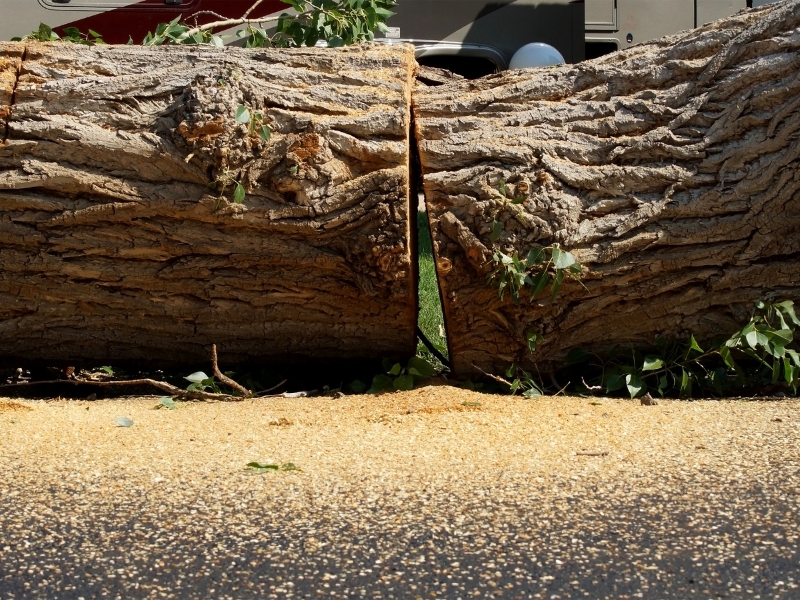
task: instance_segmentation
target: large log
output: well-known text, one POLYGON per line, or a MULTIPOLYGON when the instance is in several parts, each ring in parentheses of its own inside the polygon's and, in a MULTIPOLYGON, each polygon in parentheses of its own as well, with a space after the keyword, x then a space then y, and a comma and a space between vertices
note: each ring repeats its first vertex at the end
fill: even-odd
MULTIPOLYGON (((411 89, 415 65, 411 46, 368 45, 341 49, 247 50, 238 48, 97 46, 28 44, 0 157, 0 357, 6 362, 18 359, 187 362, 208 359, 210 344, 217 343, 222 361, 329 359, 413 355, 415 348, 416 298, 411 257, 408 176, 411 89), (235 118, 239 104, 262 114, 272 133, 267 142, 235 118), (247 188, 243 203, 234 202, 234 179, 247 188), (221 197, 218 183, 230 183, 221 197)), ((20 55, 13 45, 0 48, 5 57, 20 55)))
POLYGON ((413 105, 427 200, 435 244, 453 367, 460 375, 482 370, 495 372, 513 362, 543 370, 553 369, 573 346, 604 353, 614 345, 646 346, 659 336, 708 338, 731 333, 747 319, 754 303, 761 297, 799 299, 800 293, 800 0, 791 0, 743 12, 719 22, 573 66, 509 72, 475 81, 417 90, 413 105), (496 285, 487 285, 486 274, 492 266, 492 222, 496 215, 503 228, 495 249, 525 255, 531 247, 557 244, 573 253, 584 268, 583 284, 567 281, 553 300, 548 296, 515 306, 508 297, 501 303, 496 285), (543 334, 546 341, 531 355, 526 348, 525 331, 543 334), (507 181, 507 197, 525 197, 522 205, 497 199, 501 180, 507 181))

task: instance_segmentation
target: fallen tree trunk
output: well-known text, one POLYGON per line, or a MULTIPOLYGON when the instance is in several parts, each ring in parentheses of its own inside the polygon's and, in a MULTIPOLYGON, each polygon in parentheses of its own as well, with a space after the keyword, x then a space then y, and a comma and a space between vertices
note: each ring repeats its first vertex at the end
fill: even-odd
MULTIPOLYGON (((411 88, 414 74, 413 48, 370 45, 340 49, 246 50, 237 48, 97 46, 28 43, 4 144, 0 148, 0 357, 4 360, 142 360, 177 363, 208 360, 210 345, 215 342, 225 363, 260 360, 331 359, 413 355, 416 345, 415 271, 411 259, 408 175, 411 88)), ((19 45, 0 48, 5 57, 19 57, 19 45)))
POLYGON ((511 363, 550 371, 573 347, 581 347, 601 353, 616 345, 648 346, 657 336, 710 338, 731 333, 746 321, 758 298, 799 299, 800 284, 800 0, 792 0, 755 9, 709 25, 573 66, 509 72, 475 81, 417 90, 414 107, 426 196, 435 245, 453 368, 458 373, 495 372, 511 363), (486 284, 495 251, 524 256, 535 246, 568 249, 583 266, 583 285, 567 280, 553 300, 548 295, 516 305, 508 297, 500 301, 496 281, 486 284), (526 331, 545 336, 532 355, 526 348, 526 331))

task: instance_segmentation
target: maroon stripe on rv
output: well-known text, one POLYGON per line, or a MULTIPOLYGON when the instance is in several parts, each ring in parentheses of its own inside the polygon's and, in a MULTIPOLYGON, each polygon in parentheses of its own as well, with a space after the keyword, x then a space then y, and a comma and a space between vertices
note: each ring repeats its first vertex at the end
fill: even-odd
MULTIPOLYGON (((165 4, 163 0, 143 0, 124 7, 111 9, 102 13, 73 21, 54 30, 62 35, 64 27, 75 27, 84 33, 90 29, 100 34, 107 43, 116 44, 125 44, 130 38, 138 45, 149 31, 154 31, 159 23, 169 21, 180 15, 187 17, 204 10, 212 11, 227 18, 240 18, 256 0, 185 0, 182 6, 165 4)), ((279 0, 265 0, 252 16, 262 16, 291 8, 279 0)), ((199 23, 207 23, 217 19, 213 16, 203 15, 198 18, 199 23)))

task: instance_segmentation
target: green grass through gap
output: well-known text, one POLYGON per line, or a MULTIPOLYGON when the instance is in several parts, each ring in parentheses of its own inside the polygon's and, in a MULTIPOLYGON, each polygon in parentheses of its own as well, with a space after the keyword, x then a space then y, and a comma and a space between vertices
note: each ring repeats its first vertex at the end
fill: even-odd
MULTIPOLYGON (((421 330, 443 355, 448 356, 445 328, 432 247, 430 228, 426 212, 418 210, 417 217, 419 261, 419 306, 418 325, 421 330)), ((418 354, 429 359, 431 355, 420 341, 418 347, 418 354)))

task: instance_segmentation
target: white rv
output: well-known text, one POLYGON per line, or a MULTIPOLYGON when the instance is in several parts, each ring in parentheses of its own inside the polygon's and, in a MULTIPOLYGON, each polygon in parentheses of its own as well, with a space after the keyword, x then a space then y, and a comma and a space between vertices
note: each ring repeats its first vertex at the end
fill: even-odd
MULTIPOLYGON (((422 64, 447 68, 471 77, 506 69, 517 51, 528 43, 543 42, 555 47, 569 63, 601 55, 634 44, 695 27, 745 8, 774 0, 399 0, 395 15, 388 22, 390 29, 384 41, 411 41, 417 48, 417 58, 422 64)), ((25 35, 43 22, 61 31, 67 26, 99 32, 108 43, 124 43, 131 39, 137 43, 160 22, 168 21, 179 15, 189 17, 203 10, 230 17, 240 17, 255 0, 2 0, 4 17, 0 22, 0 40, 25 35)), ((279 0, 264 0, 258 7, 258 16, 277 14, 291 8, 279 0)), ((207 13, 200 19, 213 19, 207 13)))

